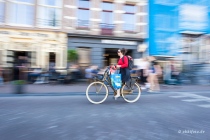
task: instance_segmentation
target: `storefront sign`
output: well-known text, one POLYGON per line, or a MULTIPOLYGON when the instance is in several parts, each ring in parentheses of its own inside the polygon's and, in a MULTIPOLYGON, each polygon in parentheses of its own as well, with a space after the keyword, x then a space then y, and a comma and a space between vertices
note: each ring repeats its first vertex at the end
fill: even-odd
POLYGON ((137 45, 137 42, 133 41, 127 41, 113 40, 101 40, 101 43, 110 44, 115 44, 128 45, 137 45))
POLYGON ((145 52, 147 48, 147 44, 139 44, 137 48, 137 51, 140 52, 145 52))

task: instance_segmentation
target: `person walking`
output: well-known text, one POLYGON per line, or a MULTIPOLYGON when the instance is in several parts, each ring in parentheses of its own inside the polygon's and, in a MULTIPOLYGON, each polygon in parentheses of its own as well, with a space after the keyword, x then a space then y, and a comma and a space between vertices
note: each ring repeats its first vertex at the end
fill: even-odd
POLYGON ((160 66, 159 66, 157 62, 153 61, 152 63, 151 61, 150 73, 149 71, 148 81, 150 84, 150 88, 149 92, 159 91, 160 89, 159 85, 158 76, 160 76, 162 74, 162 70, 160 66))
MULTIPOLYGON (((126 51, 123 47, 122 49, 118 49, 117 53, 118 53, 119 58, 118 62, 116 66, 119 70, 120 69, 121 78, 123 85, 124 83, 128 84, 129 83, 131 78, 130 77, 130 71, 128 67, 128 57, 125 57, 126 51)), ((120 89, 117 90, 117 95, 114 96, 115 100, 119 97, 120 97, 120 89)))
POLYGON ((91 74, 92 70, 92 66, 90 66, 86 68, 85 71, 85 78, 88 79, 88 80, 89 85, 92 81, 92 72, 91 74))
POLYGON ((141 69, 139 71, 141 72, 139 72, 141 80, 141 83, 144 85, 140 88, 143 89, 147 89, 148 88, 147 77, 148 77, 149 63, 146 58, 143 58, 141 62, 140 61, 141 65, 139 69, 141 69))

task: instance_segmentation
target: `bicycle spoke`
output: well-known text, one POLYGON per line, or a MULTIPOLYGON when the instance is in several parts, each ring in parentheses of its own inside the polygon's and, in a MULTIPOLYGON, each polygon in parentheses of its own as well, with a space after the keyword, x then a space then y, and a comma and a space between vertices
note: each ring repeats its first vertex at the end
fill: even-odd
POLYGON ((136 101, 140 98, 141 92, 140 88, 137 83, 133 83, 135 84, 130 85, 132 86, 124 85, 121 90, 123 98, 124 98, 124 100, 131 103, 136 101))
POLYGON ((90 102, 95 104, 102 103, 107 98, 108 94, 108 90, 106 86, 105 87, 104 83, 100 82, 94 82, 92 83, 87 87, 86 94, 87 97, 90 102))

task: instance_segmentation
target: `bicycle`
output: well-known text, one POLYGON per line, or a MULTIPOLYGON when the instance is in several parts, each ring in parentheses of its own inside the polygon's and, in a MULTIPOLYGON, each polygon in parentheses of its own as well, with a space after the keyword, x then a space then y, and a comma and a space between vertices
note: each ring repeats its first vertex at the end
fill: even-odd
MULTIPOLYGON (((92 83, 90 83, 86 90, 86 96, 89 101, 94 104, 99 104, 104 102, 107 98, 109 94, 109 90, 108 86, 113 90, 115 95, 117 94, 117 90, 115 90, 111 83, 110 72, 110 68, 112 67, 107 67, 107 68, 104 73, 102 79, 96 78, 100 75, 97 75, 92 83), (108 85, 107 84, 108 82, 108 85)), ((137 101, 140 98, 141 94, 141 90, 140 86, 137 81, 139 80, 139 77, 131 77, 131 80, 130 85, 126 84, 127 83, 122 84, 122 86, 120 90, 121 95, 125 101, 129 103, 133 103, 137 101)))

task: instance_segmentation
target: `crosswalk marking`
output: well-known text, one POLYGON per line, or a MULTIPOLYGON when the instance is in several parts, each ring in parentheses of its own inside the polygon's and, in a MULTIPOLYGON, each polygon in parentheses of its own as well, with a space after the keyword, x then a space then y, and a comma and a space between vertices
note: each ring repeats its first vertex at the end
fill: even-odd
POLYGON ((182 98, 186 97, 197 98, 207 98, 204 96, 199 95, 188 93, 177 93, 181 95, 171 96, 169 97, 176 98, 182 98))
POLYGON ((210 98, 205 98, 207 99, 203 98, 205 99, 191 99, 181 100, 183 101, 190 102, 194 102, 205 101, 210 102, 210 98))
MULTIPOLYGON (((190 93, 180 93, 181 92, 177 93, 179 95, 171 96, 168 97, 175 98, 187 98, 189 99, 184 99, 181 101, 190 102, 201 102, 202 101, 208 103, 210 102, 210 98, 208 97, 203 96, 190 93)), ((210 108, 210 104, 200 104, 202 105, 197 105, 197 106, 205 108, 210 108)))
POLYGON ((203 105, 198 105, 199 107, 210 108, 210 104, 205 104, 203 105))
POLYGON ((185 95, 186 96, 180 96, 182 95, 178 96, 170 96, 170 97, 174 98, 178 98, 189 97, 185 95))

